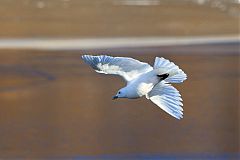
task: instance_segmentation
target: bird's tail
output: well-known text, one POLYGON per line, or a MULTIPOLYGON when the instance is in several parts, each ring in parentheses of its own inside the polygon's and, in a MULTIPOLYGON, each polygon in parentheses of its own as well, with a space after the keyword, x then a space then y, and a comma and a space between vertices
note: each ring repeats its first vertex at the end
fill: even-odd
POLYGON ((164 79, 166 82, 173 83, 180 83, 187 79, 187 75, 176 65, 168 60, 163 58, 156 57, 154 64, 154 70, 156 70, 159 76, 167 74, 168 76, 164 79))

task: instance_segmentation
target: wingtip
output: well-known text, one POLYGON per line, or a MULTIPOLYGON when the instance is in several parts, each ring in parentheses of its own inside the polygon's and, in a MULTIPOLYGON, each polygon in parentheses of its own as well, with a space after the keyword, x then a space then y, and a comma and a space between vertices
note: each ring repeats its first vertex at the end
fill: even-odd
POLYGON ((178 120, 182 120, 183 118, 183 116, 176 118, 178 120))
POLYGON ((84 60, 84 59, 86 55, 81 55, 81 57, 80 58, 84 60))
POLYGON ((89 56, 91 55, 84 55, 86 54, 80 56, 82 57, 80 58, 84 59, 89 56))
POLYGON ((89 55, 82 55, 81 58, 83 60, 87 63, 89 63, 89 61, 95 56, 89 55))
POLYGON ((171 115, 172 116, 178 120, 184 119, 183 118, 183 113, 177 113, 179 114, 175 114, 173 115, 175 116, 171 115))

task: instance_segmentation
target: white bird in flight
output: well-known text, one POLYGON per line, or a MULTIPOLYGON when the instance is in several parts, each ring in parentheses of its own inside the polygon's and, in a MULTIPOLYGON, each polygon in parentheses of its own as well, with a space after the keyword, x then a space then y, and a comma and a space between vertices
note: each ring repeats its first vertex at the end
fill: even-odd
POLYGON ((121 88, 113 98, 113 99, 122 98, 127 98, 132 99, 139 98, 144 96, 172 116, 178 119, 183 118, 182 98, 178 90, 168 83, 180 83, 187 79, 187 75, 176 65, 168 60, 163 58, 156 57, 153 67, 146 63, 137 60, 132 58, 124 57, 115 57, 104 55, 97 56, 87 55, 83 55, 82 59, 94 69, 97 73, 111 74, 118 75, 124 78, 127 83, 125 87, 121 88))

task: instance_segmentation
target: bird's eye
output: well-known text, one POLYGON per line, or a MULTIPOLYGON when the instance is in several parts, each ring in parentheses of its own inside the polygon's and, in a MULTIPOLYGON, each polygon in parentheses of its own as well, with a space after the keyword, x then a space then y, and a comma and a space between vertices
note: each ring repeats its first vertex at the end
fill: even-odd
POLYGON ((118 93, 119 94, 121 94, 120 90, 118 93))

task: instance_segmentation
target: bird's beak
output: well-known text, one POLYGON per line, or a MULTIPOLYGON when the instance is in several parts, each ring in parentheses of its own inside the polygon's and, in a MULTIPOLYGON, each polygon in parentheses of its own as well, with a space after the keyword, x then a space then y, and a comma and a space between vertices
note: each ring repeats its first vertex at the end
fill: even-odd
POLYGON ((118 98, 118 96, 113 96, 112 100, 114 100, 118 98))

